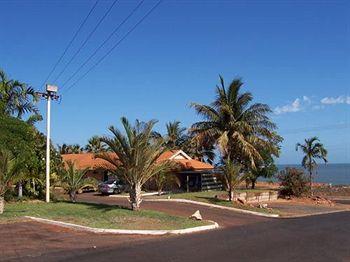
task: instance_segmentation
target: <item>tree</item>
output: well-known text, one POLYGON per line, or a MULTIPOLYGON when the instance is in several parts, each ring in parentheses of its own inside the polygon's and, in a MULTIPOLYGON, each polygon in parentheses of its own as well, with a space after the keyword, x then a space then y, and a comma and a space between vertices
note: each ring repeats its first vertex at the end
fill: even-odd
POLYGON ((130 188, 130 201, 132 210, 139 210, 141 201, 141 189, 145 182, 155 175, 161 173, 168 173, 173 167, 173 162, 169 161, 159 161, 158 159, 167 149, 164 141, 162 138, 154 139, 153 128, 156 122, 154 120, 144 123, 137 120, 134 126, 131 125, 127 119, 124 117, 120 119, 125 132, 125 133, 112 126, 108 128, 113 135, 113 137, 102 137, 101 141, 105 143, 111 153, 101 153, 96 156, 97 157, 105 160, 114 167, 109 169, 118 176, 123 177, 130 188))
POLYGON ((175 184, 179 187, 181 186, 181 183, 177 176, 173 174, 163 172, 159 172, 153 176, 153 179, 155 183, 158 193, 159 197, 160 196, 163 190, 166 185, 175 184))
POLYGON ((175 150, 182 149, 182 147, 186 140, 186 136, 185 134, 186 128, 180 127, 181 123, 178 121, 172 121, 174 122, 170 122, 166 123, 166 133, 164 136, 157 132, 153 132, 153 138, 157 139, 160 138, 164 140, 165 144, 166 147, 170 150, 175 150))
POLYGON ((2 149, 0 151, 0 214, 2 214, 4 210, 4 196, 7 191, 10 187, 10 184, 13 180, 20 170, 20 166, 13 154, 9 151, 2 149))
POLYGON ((197 135, 189 134, 186 138, 186 139, 183 145, 183 150, 191 157, 200 161, 210 163, 208 164, 213 164, 215 157, 215 148, 213 144, 210 140, 206 137, 202 135, 197 135))
POLYGON ((85 150, 86 152, 90 152, 96 154, 105 151, 105 145, 101 142, 100 137, 96 136, 93 136, 88 140, 88 144, 85 146, 85 150))
POLYGON ((38 110, 35 104, 38 100, 38 97, 34 89, 26 84, 13 79, 9 79, 3 70, 0 69, 0 100, 2 104, 1 108, 4 113, 15 116, 20 119, 25 113, 31 113, 38 114, 38 110))
POLYGON ((304 174, 303 170, 292 168, 287 167, 285 170, 280 171, 280 172, 277 177, 279 179, 281 187, 280 190, 280 194, 284 196, 294 196, 299 197, 306 193, 308 188, 307 185, 307 179, 305 175, 304 174))
POLYGON ((83 152, 85 150, 78 144, 74 144, 70 145, 63 143, 65 144, 59 145, 58 146, 59 152, 61 155, 64 154, 78 154, 83 152))
POLYGON ((260 103, 251 104, 253 97, 250 92, 242 93, 240 91, 243 84, 240 79, 234 79, 227 89, 221 76, 220 77, 220 86, 216 86, 216 99, 209 105, 205 105, 194 103, 191 105, 199 115, 203 116, 204 120, 196 123, 192 125, 191 130, 195 135, 200 135, 205 137, 218 147, 224 160, 229 158, 236 163, 241 164, 247 169, 250 167, 256 169, 256 161, 261 161, 262 157, 259 152, 263 148, 267 149, 274 154, 278 155, 278 149, 273 141, 281 139, 276 133, 276 126, 267 115, 272 112, 268 105, 260 103))
POLYGON ((240 166, 236 164, 228 158, 229 159, 223 160, 223 163, 222 170, 223 174, 225 183, 228 193, 229 201, 233 201, 234 193, 235 188, 245 179, 245 174, 244 176, 242 172, 241 174, 241 166, 240 166))
MULTIPOLYGON (((19 119, 4 114, 0 114, 0 148, 3 148, 9 151, 20 161, 24 168, 22 170, 16 177, 18 192, 18 196, 21 197, 21 189, 24 188, 23 193, 29 196, 40 197, 44 196, 45 165, 46 147, 46 136, 38 131, 35 127, 19 119)), ((61 165, 61 158, 60 156, 53 146, 51 146, 51 168, 52 172, 56 172, 57 168, 61 165)))
POLYGON ((326 164, 327 162, 327 151, 324 147, 324 146, 317 137, 311 137, 313 138, 305 139, 305 140, 304 144, 297 143, 296 146, 296 150, 301 149, 304 154, 304 156, 301 163, 304 168, 309 171, 310 193, 311 195, 312 193, 312 186, 313 170, 317 168, 317 164, 316 159, 322 159, 326 164))
POLYGON ((166 141, 166 146, 170 149, 181 149, 181 147, 185 140, 185 136, 184 132, 186 131, 186 128, 183 128, 179 125, 182 124, 178 121, 173 121, 175 122, 169 122, 166 124, 167 134, 165 139, 166 141))
POLYGON ((77 191, 83 187, 86 183, 88 183, 89 178, 85 178, 85 175, 88 170, 89 169, 85 169, 81 170, 76 169, 74 162, 70 161, 66 161, 66 168, 63 168, 59 173, 60 178, 61 180, 61 184, 65 190, 69 195, 71 201, 75 203, 77 198, 77 191))
POLYGON ((264 150, 259 153, 262 157, 262 161, 259 161, 257 165, 256 164, 256 169, 252 169, 248 177, 252 189, 255 189, 255 185, 258 178, 261 177, 268 178, 272 178, 278 171, 278 169, 274 162, 273 156, 266 150, 264 150))

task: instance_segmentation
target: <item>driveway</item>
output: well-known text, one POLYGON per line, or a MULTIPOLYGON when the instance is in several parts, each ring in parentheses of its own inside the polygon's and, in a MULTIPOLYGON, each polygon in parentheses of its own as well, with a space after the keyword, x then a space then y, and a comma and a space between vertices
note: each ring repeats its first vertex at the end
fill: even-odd
MULTIPOLYGON (((273 220, 273 218, 258 217, 258 216, 244 214, 227 210, 220 209, 202 206, 200 205, 184 203, 168 202, 156 202, 150 201, 148 202, 146 198, 141 204, 141 209, 147 209, 159 211, 174 215, 187 217, 193 214, 197 210, 199 210, 204 220, 210 220, 214 221, 218 223, 220 227, 228 227, 245 225, 254 223, 258 223, 273 220)), ((130 206, 126 198, 122 198, 103 196, 92 193, 79 195, 78 201, 103 204, 118 205, 129 207, 130 206)))

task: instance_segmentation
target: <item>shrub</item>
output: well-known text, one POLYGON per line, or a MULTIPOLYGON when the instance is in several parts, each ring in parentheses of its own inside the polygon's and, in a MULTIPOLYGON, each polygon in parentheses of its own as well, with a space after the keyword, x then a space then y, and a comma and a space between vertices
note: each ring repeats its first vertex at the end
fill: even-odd
POLYGON ((299 197, 308 192, 309 187, 308 186, 308 180, 303 171, 303 170, 298 169, 294 168, 287 168, 284 170, 280 171, 280 172, 277 177, 279 179, 281 187, 280 191, 280 195, 285 196, 294 196, 299 197))

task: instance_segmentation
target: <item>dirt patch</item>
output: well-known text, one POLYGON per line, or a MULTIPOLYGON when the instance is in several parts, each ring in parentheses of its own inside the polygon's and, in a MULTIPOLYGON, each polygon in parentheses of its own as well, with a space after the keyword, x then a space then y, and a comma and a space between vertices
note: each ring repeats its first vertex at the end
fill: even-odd
POLYGON ((319 187, 314 189, 314 193, 315 195, 324 196, 346 196, 350 197, 350 187, 349 185, 345 185, 343 186, 325 186, 319 187))
POLYGON ((276 201, 268 203, 268 207, 272 208, 277 211, 282 216, 289 217, 287 216, 310 215, 338 211, 346 210, 350 210, 350 205, 338 203, 327 198, 321 197, 306 197, 302 198, 280 199, 276 201))
POLYGON ((287 199, 281 199, 281 198, 277 201, 285 201, 290 203, 294 203, 310 205, 330 206, 334 206, 335 204, 336 203, 326 197, 314 196, 312 197, 304 197, 298 198, 294 197, 287 199))

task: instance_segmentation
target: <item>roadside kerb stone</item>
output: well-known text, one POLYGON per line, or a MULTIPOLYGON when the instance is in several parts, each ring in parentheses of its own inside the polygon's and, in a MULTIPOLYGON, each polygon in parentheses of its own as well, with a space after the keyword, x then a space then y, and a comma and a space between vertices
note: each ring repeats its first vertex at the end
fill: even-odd
POLYGON ((73 229, 96 233, 122 234, 135 235, 155 235, 178 234, 185 234, 205 231, 219 228, 218 222, 210 221, 212 225, 201 226, 190 228, 175 230, 137 230, 115 229, 107 229, 95 228, 64 222, 41 218, 29 216, 25 216, 25 217, 38 222, 59 226, 73 229))
POLYGON ((230 210, 242 213, 254 215, 259 216, 272 218, 276 218, 281 217, 277 214, 267 214, 253 211, 240 209, 231 207, 227 207, 218 205, 212 204, 196 201, 184 199, 144 199, 144 201, 157 202, 172 202, 187 203, 199 205, 216 208, 230 210))

